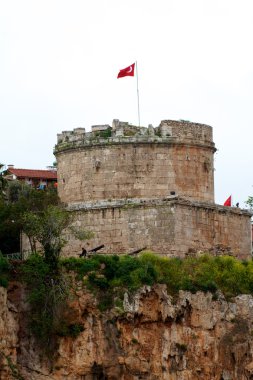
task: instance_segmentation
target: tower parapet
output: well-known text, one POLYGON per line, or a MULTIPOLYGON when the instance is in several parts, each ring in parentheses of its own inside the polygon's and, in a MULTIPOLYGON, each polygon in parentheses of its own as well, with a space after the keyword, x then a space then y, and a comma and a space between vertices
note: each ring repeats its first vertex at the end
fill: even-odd
POLYGON ((117 144, 146 142, 149 143, 173 143, 173 142, 189 144, 201 144, 213 149, 214 152, 215 150, 214 144, 212 138, 212 128, 207 125, 185 121, 163 120, 158 127, 154 128, 151 124, 148 128, 135 126, 131 124, 114 119, 111 126, 107 124, 103 125, 94 125, 91 132, 86 132, 84 128, 76 128, 72 131, 64 131, 57 135, 57 144, 55 148, 55 153, 57 153, 77 147, 92 145, 117 144))

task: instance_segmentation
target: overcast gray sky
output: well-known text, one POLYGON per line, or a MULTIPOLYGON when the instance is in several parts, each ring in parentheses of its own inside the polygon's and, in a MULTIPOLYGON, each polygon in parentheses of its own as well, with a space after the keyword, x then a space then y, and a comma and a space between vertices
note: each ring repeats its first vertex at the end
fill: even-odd
POLYGON ((164 119, 184 119, 213 126, 214 140, 218 151, 215 155, 215 180, 216 202, 222 204, 231 193, 235 204, 239 200, 241 208, 249 195, 253 195, 253 180, 252 175, 253 157, 252 153, 253 119, 252 101, 253 89, 253 0, 88 0, 0 0, 0 162, 14 165, 19 168, 44 168, 54 161, 53 150, 57 133, 80 126, 90 130, 91 125, 111 123, 114 118, 138 124, 136 85, 136 79, 129 77, 116 80, 118 71, 138 60, 141 126, 157 125, 164 119))

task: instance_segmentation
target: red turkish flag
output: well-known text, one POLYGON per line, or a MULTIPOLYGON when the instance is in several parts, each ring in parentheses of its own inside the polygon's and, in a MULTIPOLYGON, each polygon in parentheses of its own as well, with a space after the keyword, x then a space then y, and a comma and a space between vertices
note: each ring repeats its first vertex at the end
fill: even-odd
POLYGON ((134 62, 133 64, 119 71, 117 78, 121 78, 127 76, 134 76, 135 64, 134 62))
POLYGON ((230 197, 224 202, 224 206, 228 206, 231 207, 231 202, 232 196, 228 196, 230 197))

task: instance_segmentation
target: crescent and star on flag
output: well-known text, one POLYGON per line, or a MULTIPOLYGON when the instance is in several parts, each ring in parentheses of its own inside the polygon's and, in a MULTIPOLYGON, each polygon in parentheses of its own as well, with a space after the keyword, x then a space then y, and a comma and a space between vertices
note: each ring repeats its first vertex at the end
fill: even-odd
POLYGON ((118 74, 117 78, 121 78, 127 76, 134 76, 135 67, 135 63, 133 63, 133 64, 125 68, 120 70, 118 74))

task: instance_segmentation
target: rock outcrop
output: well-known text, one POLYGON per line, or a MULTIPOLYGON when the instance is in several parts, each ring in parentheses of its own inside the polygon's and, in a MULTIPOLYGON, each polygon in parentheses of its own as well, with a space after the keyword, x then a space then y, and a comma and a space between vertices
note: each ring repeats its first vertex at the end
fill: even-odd
POLYGON ((41 356, 34 339, 29 332, 27 326, 27 315, 29 311, 22 286, 17 283, 11 283, 8 290, 0 287, 0 380, 10 380, 14 379, 25 380, 137 380, 240 380, 253 379, 253 298, 249 295, 239 295, 229 302, 220 294, 214 298, 212 294, 199 292, 195 294, 181 291, 176 299, 167 294, 165 285, 143 288, 133 296, 125 294, 123 308, 118 307, 109 312, 100 312, 97 307, 97 301, 92 295, 81 288, 80 284, 76 291, 76 297, 72 302, 68 317, 83 325, 84 330, 75 339, 68 337, 60 338, 59 347, 53 359, 46 359, 41 356))

